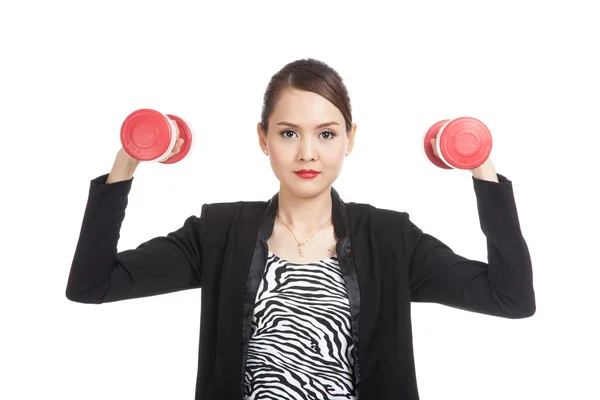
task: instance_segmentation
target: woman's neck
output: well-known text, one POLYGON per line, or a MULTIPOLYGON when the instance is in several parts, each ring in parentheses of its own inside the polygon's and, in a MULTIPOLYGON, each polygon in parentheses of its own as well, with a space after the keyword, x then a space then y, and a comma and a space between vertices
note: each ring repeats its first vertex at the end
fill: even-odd
POLYGON ((301 231, 311 231, 317 229, 327 222, 332 215, 332 209, 331 188, 328 187, 320 193, 313 197, 307 198, 301 198, 282 186, 280 189, 278 199, 279 204, 278 209, 278 214, 290 228, 301 231))

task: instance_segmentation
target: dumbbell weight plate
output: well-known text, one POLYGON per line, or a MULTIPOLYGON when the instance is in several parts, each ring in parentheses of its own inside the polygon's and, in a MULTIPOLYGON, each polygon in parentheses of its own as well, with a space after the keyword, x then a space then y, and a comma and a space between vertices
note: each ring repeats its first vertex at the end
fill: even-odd
POLYGON ((443 169, 452 169, 452 167, 447 165, 444 161, 435 155, 434 150, 431 143, 431 140, 437 137, 440 130, 446 123, 451 120, 447 119, 438 122, 431 126, 429 130, 424 134, 423 141, 424 151, 427 158, 436 166, 443 169))
POLYGON ((131 113, 123 122, 121 128, 121 141, 126 152, 135 159, 143 161, 157 161, 167 156, 174 146, 177 134, 175 122, 165 115, 155 110, 149 109, 140 109, 131 113))
POLYGON ((470 170, 478 167, 489 157, 492 147, 492 136, 487 126, 477 119, 469 117, 461 117, 445 122, 439 130, 436 141, 437 151, 442 162, 453 168, 470 170))

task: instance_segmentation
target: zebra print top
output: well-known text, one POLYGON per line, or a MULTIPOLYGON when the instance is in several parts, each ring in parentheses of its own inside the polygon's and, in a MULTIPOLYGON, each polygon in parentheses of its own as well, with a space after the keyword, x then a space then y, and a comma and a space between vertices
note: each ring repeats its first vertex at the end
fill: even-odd
POLYGON ((354 347, 351 333, 349 304, 337 257, 333 257, 310 264, 298 264, 283 260, 269 251, 265 272, 257 293, 250 341, 248 350, 244 389, 246 400, 267 399, 303 399, 356 400, 356 380, 352 355, 354 347))

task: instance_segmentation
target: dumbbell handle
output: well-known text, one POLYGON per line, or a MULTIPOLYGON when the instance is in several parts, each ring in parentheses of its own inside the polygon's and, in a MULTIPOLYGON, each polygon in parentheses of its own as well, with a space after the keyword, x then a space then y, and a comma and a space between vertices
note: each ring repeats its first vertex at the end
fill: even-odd
MULTIPOLYGON (((175 133, 174 138, 171 143, 171 148, 175 145, 178 139, 179 139, 180 133, 177 123, 173 119, 169 118, 169 122, 172 128, 175 133)), ((171 153, 171 151, 167 150, 167 151, 163 156, 159 158, 158 162, 162 161, 163 160, 168 157, 171 153)))

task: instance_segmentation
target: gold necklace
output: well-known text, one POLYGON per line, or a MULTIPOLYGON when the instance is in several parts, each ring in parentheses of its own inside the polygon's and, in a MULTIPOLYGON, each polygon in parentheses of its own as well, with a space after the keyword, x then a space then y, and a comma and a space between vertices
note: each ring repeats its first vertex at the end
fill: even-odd
POLYGON ((331 217, 320 227, 307 239, 303 242, 301 243, 299 242, 291 228, 287 225, 279 215, 280 214, 276 213, 277 216, 280 220, 288 229, 292 234, 294 238, 297 243, 298 251, 300 257, 304 257, 302 251, 302 247, 321 229, 331 220, 331 217))

